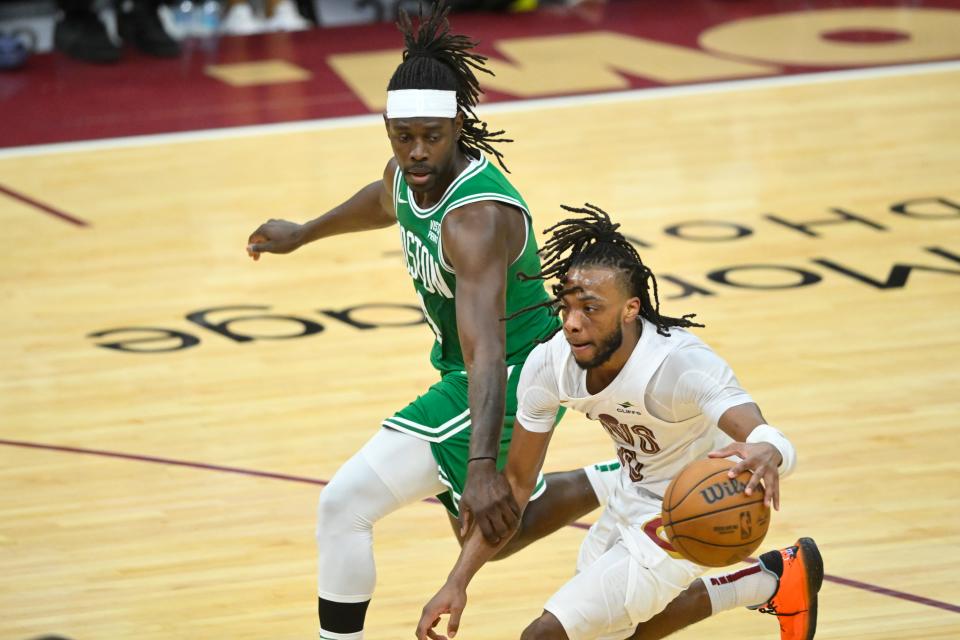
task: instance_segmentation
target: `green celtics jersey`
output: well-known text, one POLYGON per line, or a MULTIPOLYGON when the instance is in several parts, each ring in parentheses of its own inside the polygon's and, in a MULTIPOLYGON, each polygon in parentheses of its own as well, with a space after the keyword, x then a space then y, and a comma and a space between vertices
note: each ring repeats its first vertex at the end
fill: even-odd
MULTIPOLYGON (((454 270, 443 257, 440 226, 448 212, 473 202, 492 200, 508 204, 521 210, 525 218, 526 237, 523 251, 510 266, 507 273, 506 316, 523 308, 546 301, 548 297, 540 280, 524 281, 517 278, 517 273, 536 274, 540 273, 540 263, 528 208, 519 193, 486 157, 475 160, 451 183, 442 197, 434 206, 424 209, 419 208, 399 169, 394 173, 393 198, 401 235, 401 244, 406 265, 427 321, 436 337, 431 353, 431 364, 442 373, 465 369, 457 327, 455 300, 457 278, 454 270)), ((522 363, 538 339, 543 339, 557 327, 559 320, 545 309, 537 309, 506 322, 506 361, 508 365, 522 363)))

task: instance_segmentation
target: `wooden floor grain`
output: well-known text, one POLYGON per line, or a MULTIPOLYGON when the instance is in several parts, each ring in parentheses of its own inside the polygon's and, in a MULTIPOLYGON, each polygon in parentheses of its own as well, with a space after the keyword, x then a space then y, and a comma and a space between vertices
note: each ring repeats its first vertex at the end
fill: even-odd
MULTIPOLYGON (((0 198, 6 228, 0 273, 5 363, 0 390, 0 637, 16 639, 57 632, 74 638, 316 638, 313 513, 321 483, 378 428, 379 421, 434 381, 426 355, 432 334, 416 320, 393 229, 353 235, 254 263, 244 253, 245 236, 266 217, 311 218, 378 176, 389 151, 380 124, 0 158, 1 183, 90 223, 77 227, 13 198, 0 198), (160 353, 123 353, 97 344, 160 336, 159 328, 199 339, 192 348, 160 353), (227 329, 258 338, 241 343, 186 317, 210 308, 209 324, 257 314, 301 318, 233 321, 227 329), (350 317, 388 327, 360 330, 326 313, 374 303, 350 317), (318 324, 324 329, 307 337, 279 339, 318 324), (142 330, 96 338, 89 335, 122 327, 142 330)), ((596 203, 617 218, 659 275, 665 313, 695 313, 708 326, 698 333, 729 361, 772 423, 788 433, 799 449, 799 470, 787 481, 765 545, 782 546, 803 535, 816 537, 826 562, 818 639, 944 639, 960 637, 960 519, 956 507, 960 365, 960 71, 873 78, 502 111, 488 117, 518 140, 505 149, 514 181, 532 207, 539 230, 560 219, 559 203, 596 203), (842 219, 848 222, 809 227, 812 236, 786 224, 842 219)), ((411 637, 420 609, 444 578, 458 551, 440 506, 420 503, 387 518, 375 531, 379 577, 366 635, 374 640, 411 637)), ((514 638, 572 572, 582 530, 570 527, 508 561, 485 568, 473 586, 460 637, 478 640, 514 638)), ((613 456, 602 429, 570 415, 555 436, 546 467, 560 470, 613 456)), ((737 610, 711 619, 676 638, 776 638, 774 619, 737 610)), ((147 349, 178 345, 182 337, 130 346, 147 349)))

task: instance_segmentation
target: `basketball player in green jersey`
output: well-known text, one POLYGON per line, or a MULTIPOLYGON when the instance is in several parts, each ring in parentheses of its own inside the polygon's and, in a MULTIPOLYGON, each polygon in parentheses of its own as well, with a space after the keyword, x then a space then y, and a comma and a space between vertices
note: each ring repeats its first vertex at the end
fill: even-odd
MULTIPOLYGON (((520 511, 510 487, 496 467, 505 460, 517 406, 516 389, 522 363, 537 341, 555 333, 559 322, 547 309, 502 321, 520 309, 549 301, 541 282, 518 280, 517 273, 538 273, 540 267, 528 206, 484 151, 502 163, 502 155, 493 146, 501 132, 489 132, 473 113, 480 91, 474 70, 484 71, 484 58, 471 52, 473 41, 450 33, 443 2, 416 29, 405 15, 399 21, 406 45, 402 61, 389 81, 385 122, 393 153, 380 179, 320 217, 302 225, 274 219, 260 226, 249 238, 247 251, 255 260, 263 253, 288 253, 309 242, 338 234, 398 225, 404 258, 426 319, 436 336, 430 358, 441 379, 414 401, 383 421, 381 430, 339 469, 321 494, 318 512, 318 590, 321 639, 352 640, 362 639, 365 614, 375 586, 372 523, 402 506, 437 494, 450 513, 459 539, 474 523, 493 544, 517 527, 520 511)), ((501 558, 596 508, 606 497, 605 477, 616 480, 615 465, 551 474, 539 480, 516 535, 509 542, 501 558)))

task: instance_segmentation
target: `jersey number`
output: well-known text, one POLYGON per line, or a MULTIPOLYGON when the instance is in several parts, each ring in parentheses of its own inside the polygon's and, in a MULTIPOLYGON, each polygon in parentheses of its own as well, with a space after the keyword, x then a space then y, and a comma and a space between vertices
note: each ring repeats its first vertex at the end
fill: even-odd
MULTIPOLYGON (((600 414, 597 418, 615 441, 624 442, 639 448, 646 454, 654 454, 660 451, 660 447, 652 430, 642 425, 631 425, 620 423, 617 418, 608 414, 600 414)), ((641 471, 644 466, 638 459, 636 451, 623 447, 618 447, 617 455, 622 467, 628 470, 632 482, 641 482, 644 476, 641 471)))
POLYGON ((632 482, 641 482, 644 476, 641 471, 645 464, 638 461, 636 452, 630 449, 619 447, 617 451, 617 455, 622 467, 628 470, 632 482))

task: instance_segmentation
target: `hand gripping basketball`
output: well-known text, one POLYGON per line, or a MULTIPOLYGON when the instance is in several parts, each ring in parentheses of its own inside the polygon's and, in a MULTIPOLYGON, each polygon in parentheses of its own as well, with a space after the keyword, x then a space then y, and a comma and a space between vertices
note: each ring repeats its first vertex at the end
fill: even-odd
POLYGON ((729 475, 738 466, 726 459, 704 459, 695 461, 683 469, 671 482, 664 495, 662 513, 664 530, 674 549, 687 559, 703 566, 720 567, 742 561, 758 548, 766 533, 770 519, 770 510, 764 500, 763 487, 757 484, 749 496, 745 491, 752 478, 749 470, 729 475))
POLYGON ((748 482, 745 492, 748 496, 753 494, 758 487, 766 496, 766 506, 779 511, 779 466, 782 460, 781 454, 777 448, 771 444, 763 442, 759 443, 750 443, 734 442, 721 449, 707 454, 711 458, 726 458, 735 455, 742 459, 728 472, 728 477, 732 478, 746 471, 752 472, 752 476, 748 482))

